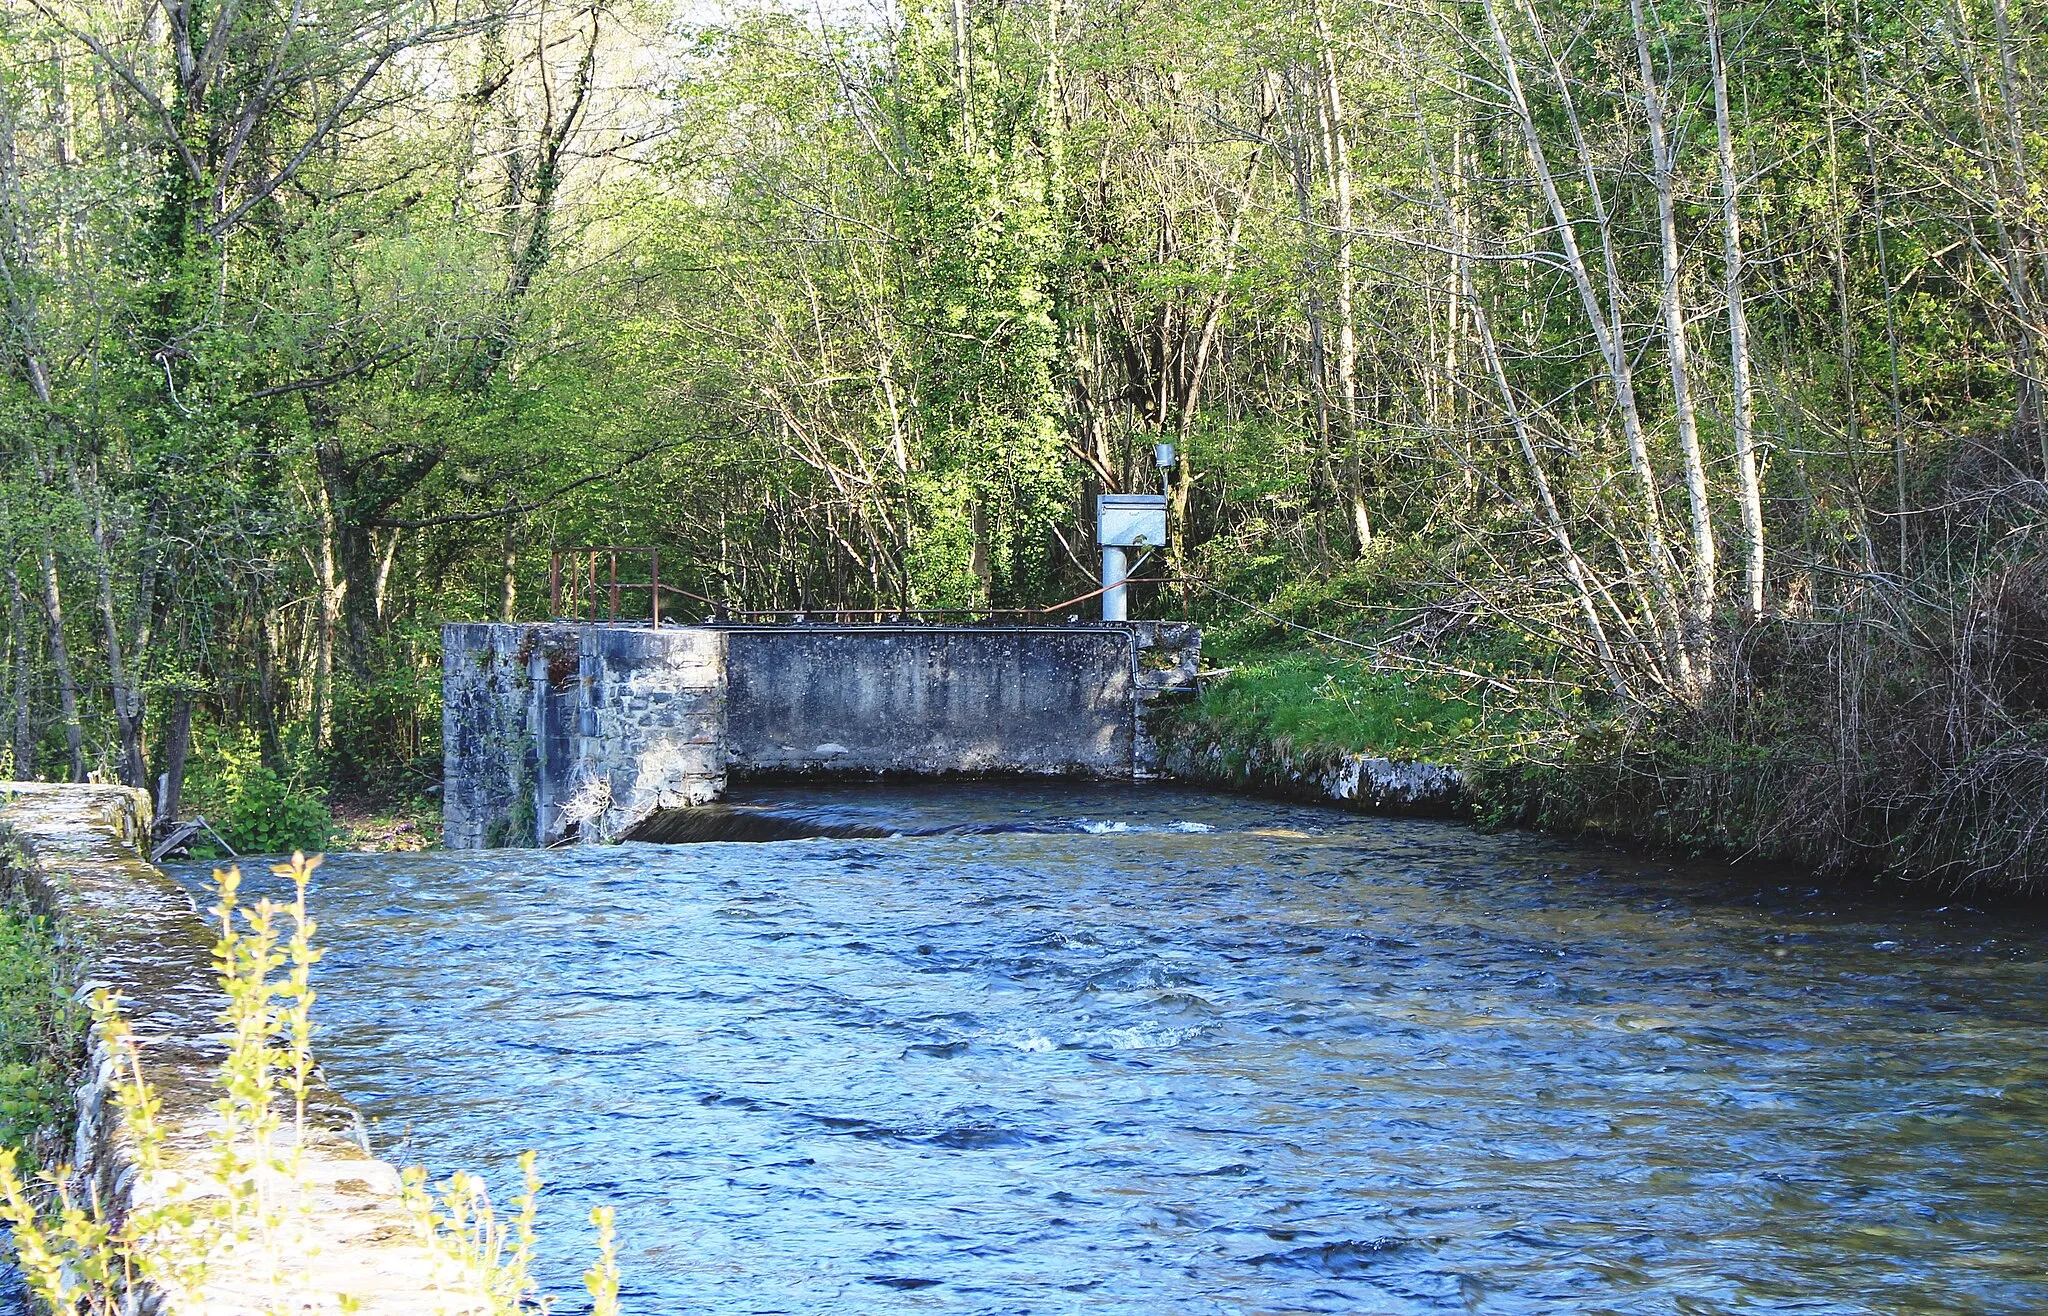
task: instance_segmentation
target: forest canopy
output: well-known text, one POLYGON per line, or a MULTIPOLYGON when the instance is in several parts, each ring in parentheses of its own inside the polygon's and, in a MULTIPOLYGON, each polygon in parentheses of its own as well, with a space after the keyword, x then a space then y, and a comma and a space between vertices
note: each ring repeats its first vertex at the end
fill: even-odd
POLYGON ((1281 643, 1332 636, 1426 671, 1517 670, 1560 712, 1550 759, 1614 767, 1654 740, 1665 801, 1708 795, 1734 838, 1803 829, 1851 839, 1862 860, 2013 881, 2041 872, 2047 705, 2048 18, 2037 0, 1032 0, 909 0, 883 8, 481 0, 5 0, 0 13, 0 547, 6 570, 6 774, 147 785, 170 815, 185 791, 255 794, 270 815, 332 787, 429 783, 438 762, 438 625, 546 615, 556 548, 654 545, 684 617, 722 609, 1038 608, 1094 590, 1093 496, 1158 487, 1154 445, 1173 443, 1171 587, 1141 600, 1281 643))

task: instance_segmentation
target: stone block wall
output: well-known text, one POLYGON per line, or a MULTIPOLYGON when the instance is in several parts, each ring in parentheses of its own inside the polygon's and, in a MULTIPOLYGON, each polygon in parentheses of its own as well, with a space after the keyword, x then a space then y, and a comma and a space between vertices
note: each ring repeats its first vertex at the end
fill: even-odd
POLYGON ((1134 775, 1141 778, 1159 777, 1164 771, 1164 752, 1155 726, 1161 714, 1183 698, 1191 697, 1197 692, 1201 636, 1198 628, 1190 623, 1144 621, 1132 623, 1134 688, 1137 705, 1133 749, 1134 775))
POLYGON ((575 714, 580 702, 580 627, 571 625, 470 623, 446 626, 443 633, 443 766, 462 765, 461 771, 444 772, 444 843, 455 849, 536 845, 558 832, 562 790, 575 771, 575 714))
POLYGON ((573 825, 585 840, 615 840, 655 810, 706 804, 723 796, 726 780, 727 659, 724 633, 701 627, 648 628, 584 627, 579 650, 581 692, 575 773, 545 839, 558 839, 573 825))
POLYGON ((1185 624, 1145 623, 1040 627, 841 626, 835 625, 646 627, 566 624, 458 624, 444 628, 444 837, 452 848, 622 839, 653 813, 709 803, 723 795, 728 774, 827 774, 1064 773, 1129 780, 1155 771, 1159 752, 1148 725, 1157 703, 1193 686, 1200 634, 1185 624))

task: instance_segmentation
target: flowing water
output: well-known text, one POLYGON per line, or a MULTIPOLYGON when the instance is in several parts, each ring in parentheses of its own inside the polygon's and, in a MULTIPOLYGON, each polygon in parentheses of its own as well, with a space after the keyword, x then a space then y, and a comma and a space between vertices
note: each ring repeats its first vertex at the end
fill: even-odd
POLYGON ((1166 789, 954 785, 756 792, 737 833, 821 838, 555 851, 330 857, 317 879, 326 1073, 365 1113, 381 1153, 512 1184, 517 1151, 537 1147, 548 1179, 546 1279, 577 1311, 589 1206, 616 1203, 629 1313, 669 1313, 2032 1312, 2048 1310, 2048 930, 2037 917, 1866 901, 1771 870, 1681 870, 1585 846, 1166 789))

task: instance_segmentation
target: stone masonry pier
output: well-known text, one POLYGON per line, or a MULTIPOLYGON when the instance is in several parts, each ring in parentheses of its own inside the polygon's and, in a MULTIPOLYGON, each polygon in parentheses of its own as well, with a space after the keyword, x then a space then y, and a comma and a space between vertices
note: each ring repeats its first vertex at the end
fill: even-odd
POLYGON ((654 814, 717 801, 733 775, 1067 774, 1126 780, 1154 775, 1160 756, 1146 716, 1161 697, 1193 688, 1200 634, 1188 624, 1137 622, 1056 626, 722 625, 663 627, 569 623, 457 624, 444 627, 444 840, 452 848, 468 848, 629 839, 654 814))

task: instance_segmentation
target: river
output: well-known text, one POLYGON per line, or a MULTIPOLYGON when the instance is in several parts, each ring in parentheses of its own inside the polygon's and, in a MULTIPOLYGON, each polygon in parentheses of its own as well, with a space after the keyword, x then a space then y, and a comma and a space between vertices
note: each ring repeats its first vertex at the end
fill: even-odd
POLYGON ((750 843, 330 857, 315 882, 325 1073, 364 1112, 381 1155, 512 1183, 517 1152, 536 1147, 546 1176, 544 1276, 567 1312, 588 1310, 578 1281, 591 1204, 617 1205, 627 1310, 637 1316, 691 1313, 2036 1312, 2048 1309, 2048 929, 2038 917, 1861 897, 1771 869, 1686 868, 1546 839, 1169 789, 1001 784, 756 791, 739 802, 751 833, 833 833, 750 843))

